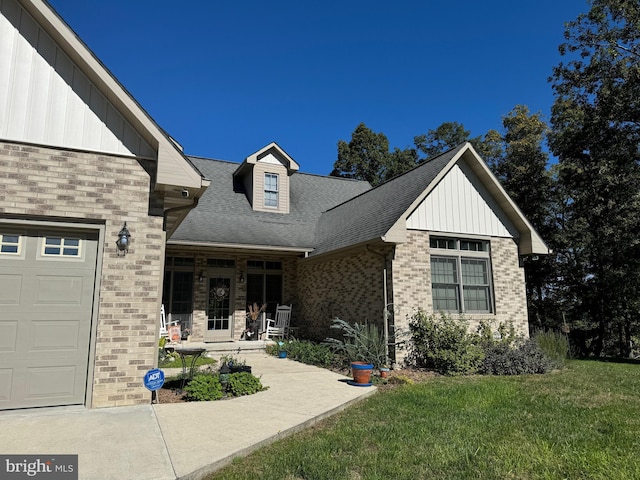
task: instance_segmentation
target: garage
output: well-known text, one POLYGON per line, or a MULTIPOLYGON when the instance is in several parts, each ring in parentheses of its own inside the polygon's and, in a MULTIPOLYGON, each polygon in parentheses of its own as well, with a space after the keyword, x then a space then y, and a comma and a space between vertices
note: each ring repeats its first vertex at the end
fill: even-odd
POLYGON ((96 230, 46 227, 0 224, 0 409, 10 409, 85 404, 88 377, 98 245, 98 234, 96 230))

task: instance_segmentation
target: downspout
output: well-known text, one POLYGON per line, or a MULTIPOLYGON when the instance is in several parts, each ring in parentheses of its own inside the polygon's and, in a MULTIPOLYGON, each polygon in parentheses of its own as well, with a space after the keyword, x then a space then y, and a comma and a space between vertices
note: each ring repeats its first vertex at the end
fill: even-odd
POLYGON ((384 342, 385 342, 385 357, 388 362, 389 360, 389 351, 388 316, 386 313, 386 309, 388 305, 387 280, 387 255, 384 253, 380 253, 370 249, 369 245, 366 245, 365 248, 367 252, 375 254, 381 256, 383 259, 383 302, 385 313, 383 316, 384 342))
POLYGON ((173 212, 188 209, 196 208, 199 202, 199 197, 195 197, 192 204, 187 205, 168 208, 163 210, 163 231, 167 232, 166 231, 166 226, 168 215, 173 212))

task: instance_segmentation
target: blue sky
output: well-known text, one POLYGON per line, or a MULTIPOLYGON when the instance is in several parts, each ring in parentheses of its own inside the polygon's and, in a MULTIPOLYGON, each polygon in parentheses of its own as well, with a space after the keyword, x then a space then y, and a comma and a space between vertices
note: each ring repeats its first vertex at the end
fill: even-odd
POLYGON ((180 143, 188 155, 239 161, 274 140, 299 163, 302 171, 326 175, 333 169, 339 139, 348 140, 360 121, 389 138, 391 148, 412 146, 414 137, 449 121, 461 122, 475 137, 492 128, 502 130, 501 118, 519 103, 548 118, 554 94, 547 79, 560 60, 557 47, 563 40, 564 23, 589 10, 586 0, 509 0, 407 1, 351 0, 314 2, 288 1, 221 1, 195 0, 188 2, 161 0, 49 0, 54 8, 160 126, 180 143))

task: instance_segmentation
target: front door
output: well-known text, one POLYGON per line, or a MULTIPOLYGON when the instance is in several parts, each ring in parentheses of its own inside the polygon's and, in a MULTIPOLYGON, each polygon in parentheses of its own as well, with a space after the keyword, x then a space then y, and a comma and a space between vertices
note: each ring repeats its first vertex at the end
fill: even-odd
POLYGON ((207 322, 204 338, 204 342, 231 341, 233 338, 233 275, 223 274, 211 276, 208 280, 208 295, 207 322))

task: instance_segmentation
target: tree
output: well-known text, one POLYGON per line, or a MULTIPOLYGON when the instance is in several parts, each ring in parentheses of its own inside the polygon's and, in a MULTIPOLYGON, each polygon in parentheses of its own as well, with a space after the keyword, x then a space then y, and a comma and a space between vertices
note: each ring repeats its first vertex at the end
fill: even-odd
POLYGON ((418 135, 414 137, 414 143, 417 150, 426 155, 418 161, 425 161, 461 144, 469 141, 483 159, 489 164, 493 158, 501 155, 502 151, 502 140, 499 133, 494 130, 490 130, 483 136, 471 137, 471 132, 465 129, 463 124, 455 122, 444 122, 434 130, 430 129, 427 134, 418 135))
MULTIPOLYGON (((548 128, 540 113, 530 114, 527 106, 518 105, 503 118, 504 133, 500 138, 501 146, 497 137, 493 139, 495 145, 489 164, 507 192, 548 245, 555 251, 558 235, 558 225, 556 219, 556 193, 552 174, 548 169, 549 157, 543 148, 548 128)), ((555 281, 558 277, 555 255, 524 258, 528 307, 530 325, 541 327, 557 326, 561 320, 555 316, 557 297, 554 293, 556 289, 555 281)))
POLYGON ((334 168, 330 175, 356 179, 365 180, 375 186, 387 180, 412 168, 416 165, 417 153, 412 149, 400 150, 396 148, 393 152, 389 152, 389 143, 387 137, 382 133, 375 133, 364 124, 360 123, 353 132, 349 144, 342 140, 338 140, 338 158, 334 164, 334 168))
POLYGON ((552 108, 550 146, 559 159, 559 181, 566 195, 566 221, 564 228, 568 246, 564 256, 568 298, 574 299, 573 323, 580 326, 584 348, 595 354, 630 354, 632 336, 640 331, 637 318, 640 310, 640 153, 640 5, 636 0, 592 0, 590 11, 566 25, 565 42, 560 47, 560 53, 569 60, 555 67, 552 78, 555 100, 552 108))

